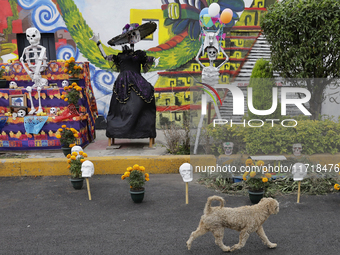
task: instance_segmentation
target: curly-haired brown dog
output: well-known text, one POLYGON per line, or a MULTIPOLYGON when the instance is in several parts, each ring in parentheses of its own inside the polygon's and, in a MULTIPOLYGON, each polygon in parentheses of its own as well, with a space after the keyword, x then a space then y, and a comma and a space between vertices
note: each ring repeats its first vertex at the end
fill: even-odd
POLYGON ((233 251, 242 248, 245 244, 251 232, 255 232, 259 235, 265 245, 266 245, 270 248, 274 248, 278 245, 270 242, 267 237, 263 229, 262 225, 271 214, 277 214, 279 211, 279 204, 276 199, 268 198, 263 198, 258 204, 251 206, 245 206, 234 208, 224 207, 225 200, 222 197, 216 196, 209 197, 205 206, 204 213, 201 218, 199 225, 196 231, 192 232, 187 242, 187 246, 189 250, 194 239, 210 231, 212 232, 215 238, 215 243, 224 251, 233 251), (239 243, 231 247, 223 245, 224 228, 229 228, 240 232, 239 239, 239 243), (220 207, 211 207, 211 203, 214 199, 220 202, 220 207))

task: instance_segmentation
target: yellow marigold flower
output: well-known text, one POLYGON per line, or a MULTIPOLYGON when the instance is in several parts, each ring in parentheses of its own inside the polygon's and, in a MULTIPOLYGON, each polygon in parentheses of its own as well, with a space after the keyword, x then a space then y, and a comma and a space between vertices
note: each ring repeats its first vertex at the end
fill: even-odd
POLYGON ((70 74, 73 72, 70 70, 69 73, 70 74))
POLYGON ((68 98, 65 98, 64 101, 67 102, 68 100, 68 98))
POLYGON ((123 176, 122 174, 121 179, 124 180, 125 178, 124 174, 123 176))
POLYGON ((79 151, 79 155, 83 155, 84 152, 83 151, 79 151))
POLYGON ((85 153, 83 153, 84 158, 85 157, 87 157, 89 156, 85 153))
POLYGON ((80 87, 76 88, 76 90, 80 92, 82 89, 83 88, 80 87))
POLYGON ((131 185, 130 188, 133 188, 131 185))
POLYGON ((71 154, 68 154, 67 156, 68 160, 71 156, 71 154))
POLYGON ((64 66, 67 67, 69 66, 69 63, 67 61, 64 66))
POLYGON ((68 71, 69 70, 65 68, 64 71, 64 73, 67 73, 68 71))
POLYGON ((69 147, 71 147, 71 148, 75 146, 75 144, 70 144, 69 147))
POLYGON ((139 169, 144 172, 145 171, 145 167, 144 166, 140 166, 139 169))
POLYGON ((339 184, 335 184, 334 187, 334 189, 339 190, 340 190, 340 185, 339 184))
POLYGON ((149 178, 145 178, 146 181, 149 181, 149 178))
POLYGON ((243 175, 243 179, 246 179, 246 176, 250 173, 246 171, 243 175))
POLYGON ((68 165, 67 168, 70 168, 72 166, 68 165))
POLYGON ((72 83, 73 86, 77 86, 78 84, 75 82, 72 83))
POLYGON ((72 155, 77 156, 78 154, 78 153, 74 151, 73 153, 72 151, 72 155))
POLYGON ((134 170, 139 170, 139 165, 137 164, 136 163, 133 167, 134 170))
POLYGON ((71 161, 71 159, 68 159, 67 162, 70 163, 71 161))
POLYGON ((248 166, 249 166, 253 164, 253 163, 252 159, 247 159, 245 163, 247 167, 248 166))
POLYGON ((127 177, 131 176, 130 175, 130 172, 126 172, 123 174, 127 177))
POLYGON ((75 62, 75 58, 74 57, 70 57, 69 61, 73 62, 74 60, 75 62))
POLYGON ((61 99, 64 99, 66 97, 63 95, 61 95, 61 99))
POLYGON ((253 172, 250 172, 250 177, 252 178, 256 176, 256 172, 255 171, 251 171, 253 172))
POLYGON ((57 136, 56 134, 56 138, 60 139, 61 137, 62 136, 58 134, 57 136))
POLYGON ((86 159, 80 159, 80 161, 82 164, 85 160, 86 159))
POLYGON ((268 182, 268 178, 264 177, 263 179, 262 177, 262 182, 265 182, 263 183, 268 182))
POLYGON ((79 134, 77 134, 72 135, 76 138, 80 137, 77 135, 79 134))
POLYGON ((5 69, 5 66, 1 66, 2 69, 5 69))
POLYGON ((273 176, 269 173, 267 173, 265 175, 267 178, 271 178, 273 176))
POLYGON ((262 169, 263 172, 267 172, 268 170, 266 166, 263 166, 262 169))
POLYGON ((148 178, 149 178, 149 174, 147 173, 145 173, 145 177, 148 178))
POLYGON ((65 128, 66 128, 66 125, 63 125, 60 127, 65 128))
POLYGON ((243 177, 243 180, 246 181, 248 179, 245 177, 243 177))
POLYGON ((132 167, 128 167, 127 170, 129 172, 130 172, 134 169, 132 167))
POLYGON ((76 158, 73 154, 71 157, 72 160, 76 160, 76 158))
POLYGON ((259 160, 256 165, 259 166, 264 166, 264 162, 261 160, 259 160))

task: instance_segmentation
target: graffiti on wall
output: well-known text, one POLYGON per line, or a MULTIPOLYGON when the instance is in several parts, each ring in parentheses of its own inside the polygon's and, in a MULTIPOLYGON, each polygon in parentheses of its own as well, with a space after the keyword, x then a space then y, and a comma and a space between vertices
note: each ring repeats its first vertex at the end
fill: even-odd
MULTIPOLYGON (((0 15, 0 61, 5 62, 18 60, 17 34, 24 33, 26 29, 33 26, 37 28, 43 33, 53 33, 55 42, 57 59, 67 60, 72 56, 78 61, 90 61, 91 82, 93 87, 100 115, 106 116, 112 93, 112 88, 117 73, 112 71, 109 64, 101 55, 95 43, 88 39, 104 25, 107 30, 100 34, 106 54, 117 54, 121 49, 107 46, 105 38, 120 34, 122 26, 112 18, 112 12, 117 13, 117 19, 121 24, 130 23, 142 23, 152 20, 158 24, 158 28, 154 34, 141 42, 141 46, 149 55, 160 59, 159 65, 144 76, 155 88, 155 92, 157 111, 157 128, 172 121, 183 123, 183 113, 190 109, 190 85, 201 76, 201 68, 194 59, 201 45, 199 18, 200 11, 215 1, 221 6, 221 10, 228 7, 234 11, 233 21, 231 25, 225 28, 225 39, 222 43, 222 47, 231 59, 221 68, 220 82, 228 83, 231 78, 237 75, 260 31, 259 25, 261 12, 265 11, 266 6, 274 1, 262 0, 209 0, 205 1, 197 0, 193 1, 157 0, 148 1, 147 7, 142 8, 143 4, 134 6, 136 1, 132 1, 131 5, 124 3, 124 6, 129 6, 128 13, 119 13, 121 3, 106 4, 101 8, 94 5, 93 1, 67 0, 2 0, 2 9, 0 15), (94 27, 95 31, 90 27, 94 27)), ((217 66, 224 60, 222 53, 217 60, 217 66)), ((208 66, 208 59, 205 55, 200 60, 208 66)))

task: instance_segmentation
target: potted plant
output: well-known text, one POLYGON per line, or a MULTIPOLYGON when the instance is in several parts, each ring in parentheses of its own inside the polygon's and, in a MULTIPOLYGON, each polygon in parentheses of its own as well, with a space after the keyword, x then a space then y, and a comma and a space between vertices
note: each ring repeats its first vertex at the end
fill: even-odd
POLYGON ((6 88, 7 81, 5 81, 7 80, 3 78, 3 76, 6 71, 6 66, 2 65, 0 69, 0 88, 6 88))
POLYGON ((78 102, 80 98, 80 94, 82 90, 82 89, 77 83, 73 82, 71 85, 67 86, 64 87, 65 92, 66 90, 66 95, 62 95, 61 98, 62 99, 66 102, 68 102, 69 105, 72 104, 78 109, 79 107, 78 102))
POLYGON ((66 125, 62 125, 62 127, 58 129, 59 134, 56 135, 56 138, 60 139, 60 141, 64 155, 66 156, 69 154, 71 154, 71 148, 76 145, 76 141, 79 136, 77 130, 73 128, 67 128, 66 125))
POLYGON ((126 171, 121 177, 122 180, 127 179, 130 186, 130 192, 132 200, 136 203, 140 203, 143 201, 144 195, 145 190, 144 185, 146 181, 149 181, 149 174, 145 172, 145 167, 137 165, 136 163, 133 167, 128 167, 126 171))
POLYGON ((68 168, 69 168, 71 174, 71 178, 70 180, 72 184, 74 189, 81 189, 83 185, 84 178, 82 178, 82 172, 81 170, 82 164, 87 156, 87 154, 82 151, 77 152, 75 151, 70 154, 67 155, 68 168))
POLYGON ((76 58, 72 57, 70 59, 65 61, 65 65, 64 72, 68 74, 70 76, 69 80, 71 84, 73 82, 71 81, 75 81, 79 80, 79 75, 82 71, 82 67, 79 65, 75 63, 75 59, 76 58))
POLYGON ((261 200, 265 193, 265 188, 269 186, 269 181, 271 180, 272 176, 264 165, 264 163, 262 160, 258 161, 255 165, 252 159, 247 159, 246 162, 246 167, 247 171, 243 174, 243 179, 246 183, 248 187, 249 199, 250 197, 251 202, 255 204, 259 202, 261 200))

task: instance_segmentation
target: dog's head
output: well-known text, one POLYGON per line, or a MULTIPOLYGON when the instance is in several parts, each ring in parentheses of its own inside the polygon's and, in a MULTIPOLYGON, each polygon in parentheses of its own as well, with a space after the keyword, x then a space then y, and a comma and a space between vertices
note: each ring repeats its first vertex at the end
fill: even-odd
POLYGON ((260 205, 261 203, 263 207, 267 209, 269 214, 277 214, 279 211, 279 202, 276 200, 272 198, 262 198, 260 202, 260 205))

